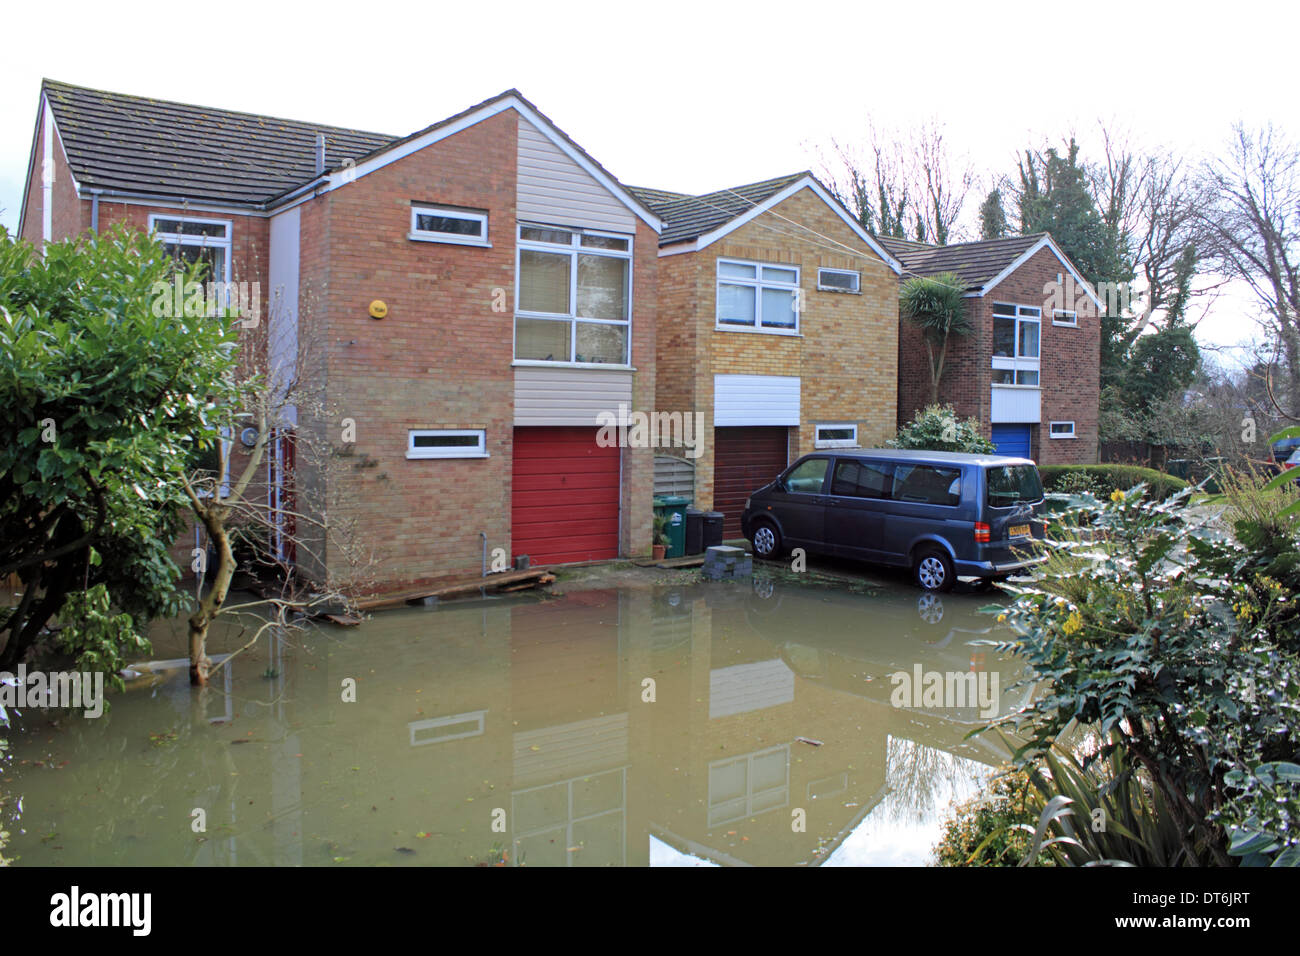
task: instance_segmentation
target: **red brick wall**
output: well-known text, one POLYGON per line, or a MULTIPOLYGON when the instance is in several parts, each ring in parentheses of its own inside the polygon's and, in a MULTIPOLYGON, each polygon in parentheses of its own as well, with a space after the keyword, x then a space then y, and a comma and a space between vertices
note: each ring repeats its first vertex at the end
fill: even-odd
MULTIPOLYGON (((995 301, 1042 307, 1040 348, 1041 424, 1031 426, 1034 458, 1042 464, 1093 463, 1097 461, 1100 345, 1100 326, 1096 314, 1080 312, 1078 329, 1051 324, 1052 286, 1067 271, 1051 251, 1044 248, 981 298, 967 298, 968 318, 976 331, 950 345, 939 393, 940 401, 952 404, 960 417, 978 417, 985 435, 991 435, 991 408, 992 306, 995 301), (1076 439, 1048 439, 1050 421, 1075 421, 1076 439)), ((903 318, 900 330, 899 383, 899 425, 905 423, 930 400, 930 378, 924 340, 914 324, 903 318)))
MULTIPOLYGON (((52 227, 52 240, 56 241, 76 235, 89 225, 89 207, 87 203, 84 213, 77 197, 74 179, 56 130, 54 156, 55 164, 52 227)), ((44 160, 44 112, 42 109, 35 135, 35 154, 30 175, 20 237, 29 241, 39 249, 43 243, 43 218, 44 196, 42 171, 44 160)))

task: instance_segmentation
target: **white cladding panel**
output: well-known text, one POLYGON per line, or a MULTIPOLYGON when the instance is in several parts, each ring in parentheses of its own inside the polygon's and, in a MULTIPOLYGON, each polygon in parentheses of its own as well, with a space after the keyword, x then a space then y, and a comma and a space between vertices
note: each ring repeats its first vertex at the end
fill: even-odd
POLYGON ((636 220, 632 212, 597 180, 526 119, 519 116, 518 155, 517 216, 519 220, 629 233, 635 233, 636 220))
POLYGON ((801 380, 796 376, 725 375, 715 375, 714 407, 715 427, 762 425, 798 426, 800 422, 800 392, 801 380))
POLYGON ((1041 419, 1041 390, 1036 388, 996 386, 992 387, 990 421, 994 423, 1038 423, 1041 419))
POLYGON ((625 370, 613 371, 588 369, 532 367, 515 367, 515 402, 514 425, 522 426, 598 426, 597 415, 602 412, 618 416, 620 402, 631 409, 633 372, 625 370))
MULTIPOLYGON (((298 352, 299 263, 300 249, 300 206, 271 217, 269 228, 269 292, 262 304, 263 319, 268 322, 269 349, 272 368, 281 382, 288 382, 294 375, 298 352)), ((291 420, 296 422, 296 409, 286 409, 291 420)))

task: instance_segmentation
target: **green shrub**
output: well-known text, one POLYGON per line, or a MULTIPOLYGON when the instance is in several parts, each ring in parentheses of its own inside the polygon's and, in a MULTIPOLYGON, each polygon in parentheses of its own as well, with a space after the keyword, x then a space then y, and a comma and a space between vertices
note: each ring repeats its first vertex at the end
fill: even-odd
POLYGON ((1178 478, 1153 469, 1138 466, 1115 464, 1100 464, 1096 465, 1039 465, 1039 471, 1046 491, 1057 493, 1080 493, 1085 491, 1097 495, 1105 496, 1116 490, 1127 490, 1142 482, 1148 485, 1147 495, 1158 500, 1163 500, 1188 487, 1188 483, 1178 478), (1097 486, 1091 490, 1071 486, 1071 483, 1079 483, 1084 477, 1090 480, 1097 486))
POLYGON ((974 453, 993 453, 996 447, 990 440, 981 436, 979 419, 973 418, 960 421, 951 405, 933 404, 919 411, 913 419, 899 430, 896 437, 885 442, 889 448, 974 453))
POLYGON ((934 850, 937 866, 1018 866, 1031 847, 1030 833, 1023 829, 1026 824, 1031 831, 1038 815, 1030 808, 1034 791, 1028 771, 1006 765, 992 778, 979 794, 953 807, 943 825, 941 837, 934 850))
MULTIPOLYGON (((1013 605, 989 607, 1016 636, 991 643, 1002 653, 1012 652, 1028 665, 1027 685, 1040 691, 1028 707, 993 724, 1010 728, 1023 743, 1014 758, 1024 766, 1046 760, 1054 742, 1074 723, 1093 729, 1104 742, 1101 759, 1113 762, 1109 773, 1143 787, 1113 808, 1117 820, 1131 810, 1135 819, 1155 817, 1160 840, 1138 839, 1154 857, 1187 865, 1234 865, 1238 856, 1253 864, 1300 865, 1300 644, 1295 637, 1296 569, 1300 567, 1300 513, 1289 513, 1290 497, 1259 498, 1254 507, 1233 493, 1233 507, 1240 515, 1228 535, 1210 517, 1186 507, 1187 492, 1164 502, 1119 490, 1063 514, 1050 528, 1047 557, 1024 586, 1003 585, 1015 598, 1013 605)), ((1065 818, 1060 799, 1045 816, 1048 825, 1065 818)), ((1102 851, 1109 857, 1128 851, 1113 842, 1102 851)))

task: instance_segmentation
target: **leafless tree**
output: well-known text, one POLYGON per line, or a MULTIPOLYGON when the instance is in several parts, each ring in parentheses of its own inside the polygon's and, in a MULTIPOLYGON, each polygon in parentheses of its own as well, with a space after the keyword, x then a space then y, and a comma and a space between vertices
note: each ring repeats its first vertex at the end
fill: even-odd
POLYGON ((331 498, 344 483, 330 478, 341 474, 347 457, 328 439, 328 429, 298 427, 299 420, 317 423, 338 420, 323 391, 324 376, 312 374, 318 363, 317 344, 311 337, 299 338, 296 325, 280 321, 276 313, 283 308, 278 299, 271 304, 270 321, 259 321, 242 335, 236 407, 225 408, 228 440, 221 442, 216 469, 191 473, 184 489, 197 522, 203 529, 214 555, 212 567, 206 567, 206 552, 196 555, 196 570, 204 571, 206 587, 188 621, 191 684, 206 684, 213 669, 205 647, 211 625, 221 616, 234 616, 253 634, 239 650, 252 646, 264 633, 278 628, 282 633, 301 628, 305 613, 320 611, 346 612, 354 595, 369 586, 375 559, 361 544, 353 521, 340 517, 349 511, 331 498), (227 604, 237 569, 257 574, 261 595, 240 605, 227 604), (298 571, 303 566, 341 569, 309 581, 298 571), (314 480, 305 483, 297 478, 310 472, 314 480))
POLYGON ((1271 401, 1288 420, 1300 420, 1300 154, 1295 143, 1270 125, 1254 131, 1236 123, 1226 153, 1203 164, 1200 181, 1210 202, 1197 212, 1209 244, 1208 250, 1220 273, 1248 284, 1261 308, 1261 321, 1272 347, 1267 384, 1271 401))

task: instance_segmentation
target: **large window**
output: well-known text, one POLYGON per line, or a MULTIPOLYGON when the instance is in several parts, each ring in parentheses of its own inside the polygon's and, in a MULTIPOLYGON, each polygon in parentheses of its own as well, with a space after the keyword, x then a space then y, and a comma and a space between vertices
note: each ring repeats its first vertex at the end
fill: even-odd
POLYGON ((717 327, 729 329, 741 328, 783 334, 798 333, 798 314, 800 307, 800 275, 798 267, 718 259, 717 327))
POLYGON ((206 266, 202 280, 210 282, 230 282, 231 221, 157 215, 149 215, 149 228, 163 244, 168 253, 178 262, 187 266, 195 262, 201 262, 206 266))
POLYGON ((632 241, 630 237, 544 226, 520 225, 519 236, 515 336, 515 359, 520 360, 628 365, 629 361, 630 298, 632 241))
POLYGON ((994 385, 1011 385, 1035 387, 1039 385, 1041 308, 1000 303, 993 303, 993 318, 992 381, 994 385))

